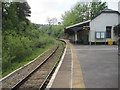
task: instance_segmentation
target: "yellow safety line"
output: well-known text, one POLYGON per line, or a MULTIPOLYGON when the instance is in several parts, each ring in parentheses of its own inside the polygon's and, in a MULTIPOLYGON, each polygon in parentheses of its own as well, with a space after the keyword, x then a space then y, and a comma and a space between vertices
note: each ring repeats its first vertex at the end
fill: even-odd
MULTIPOLYGON (((72 82, 73 72, 73 61, 72 59, 71 61, 71 78, 70 87, 71 89, 69 90, 72 90, 72 84, 73 80, 72 82)), ((71 46, 68 40, 64 40, 66 41, 66 46, 69 47, 71 46)), ((71 51, 71 47, 70 49, 70 53, 73 53, 71 51)), ((72 56, 71 54, 71 59, 74 57, 72 56)))
POLYGON ((72 83, 73 85, 73 60, 72 49, 71 50, 71 90, 73 87, 72 83))
POLYGON ((72 81, 71 79, 72 83, 72 88, 85 88, 84 80, 83 77, 81 68, 80 63, 78 59, 77 54, 72 44, 69 43, 70 48, 71 48, 72 62, 72 68, 71 66, 72 70, 72 73, 71 71, 72 75, 72 81))

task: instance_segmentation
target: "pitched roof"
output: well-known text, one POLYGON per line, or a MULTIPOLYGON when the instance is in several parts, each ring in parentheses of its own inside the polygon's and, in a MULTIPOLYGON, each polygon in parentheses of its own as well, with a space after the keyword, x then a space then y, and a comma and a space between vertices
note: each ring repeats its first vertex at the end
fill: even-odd
POLYGON ((120 13, 117 11, 110 9, 106 9, 102 11, 100 11, 102 12, 98 14, 91 20, 89 20, 75 24, 67 27, 64 29, 70 29, 71 28, 83 26, 85 24, 89 23, 98 16, 103 13, 116 13, 120 15, 120 13))
POLYGON ((118 11, 110 9, 106 9, 102 11, 94 17, 93 16, 92 20, 95 19, 95 18, 103 13, 115 13, 119 15, 120 15, 120 13, 118 11))
POLYGON ((92 20, 89 20, 82 22, 69 26, 64 29, 67 29, 77 26, 87 23, 88 23, 92 20))

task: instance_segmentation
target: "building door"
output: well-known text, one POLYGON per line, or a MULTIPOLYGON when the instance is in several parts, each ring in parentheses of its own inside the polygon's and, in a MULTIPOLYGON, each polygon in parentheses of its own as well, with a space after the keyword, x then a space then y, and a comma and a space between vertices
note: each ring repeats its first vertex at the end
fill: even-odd
POLYGON ((83 38, 84 36, 83 40, 83 44, 88 44, 89 40, 89 31, 88 30, 84 30, 84 34, 83 38))

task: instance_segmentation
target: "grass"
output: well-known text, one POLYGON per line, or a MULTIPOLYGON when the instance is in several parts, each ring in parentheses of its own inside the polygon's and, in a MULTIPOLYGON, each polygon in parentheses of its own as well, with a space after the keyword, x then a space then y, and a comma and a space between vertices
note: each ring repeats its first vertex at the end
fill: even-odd
MULTIPOLYGON (((38 49, 33 55, 27 58, 22 62, 20 62, 12 63, 11 66, 2 72, 2 77, 4 77, 15 70, 23 66, 31 61, 35 58, 40 55, 44 52, 50 48, 51 48, 55 45, 49 44, 51 45, 47 45, 43 48, 38 49)), ((58 41, 57 43, 59 43, 58 41)))

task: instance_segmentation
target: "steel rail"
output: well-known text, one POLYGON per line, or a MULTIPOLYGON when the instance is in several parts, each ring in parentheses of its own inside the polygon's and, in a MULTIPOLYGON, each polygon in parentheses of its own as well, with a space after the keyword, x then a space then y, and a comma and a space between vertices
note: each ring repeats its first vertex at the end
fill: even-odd
MULTIPOLYGON (((39 90, 44 90, 46 86, 45 87, 46 81, 48 84, 48 81, 47 81, 54 72, 58 63, 59 63, 59 60, 57 62, 56 60, 56 62, 47 76, 41 85, 40 84, 39 90)), ((59 56, 59 58, 60 59, 62 55, 62 54, 59 56)), ((63 49, 62 53, 63 51, 64 51, 63 49)))
POLYGON ((39 90, 44 90, 45 87, 44 87, 48 78, 51 76, 55 69, 58 62, 59 61, 57 61, 47 76, 41 85, 40 84, 39 90))
MULTIPOLYGON (((47 78, 48 80, 50 77, 54 72, 58 63, 60 62, 58 61, 60 60, 56 61, 55 65, 53 67, 43 82, 39 88, 39 90, 43 90, 47 87, 45 85, 47 81, 48 84, 47 78)), ((60 39, 58 40, 64 42, 65 46, 67 43, 64 39, 60 39)), ((62 53, 59 58, 60 59, 62 57, 62 53)), ((64 51, 65 50, 61 51, 64 52, 64 51)))
MULTIPOLYGON (((57 47, 46 59, 37 66, 34 70, 29 73, 31 74, 29 74, 20 81, 10 89, 12 90, 16 90, 17 89, 27 81, 31 75, 35 72, 41 67, 42 67, 44 63, 48 61, 50 57, 52 57, 59 47, 58 45, 57 47)), ((45 82, 45 81, 44 80, 44 82, 45 82)))

